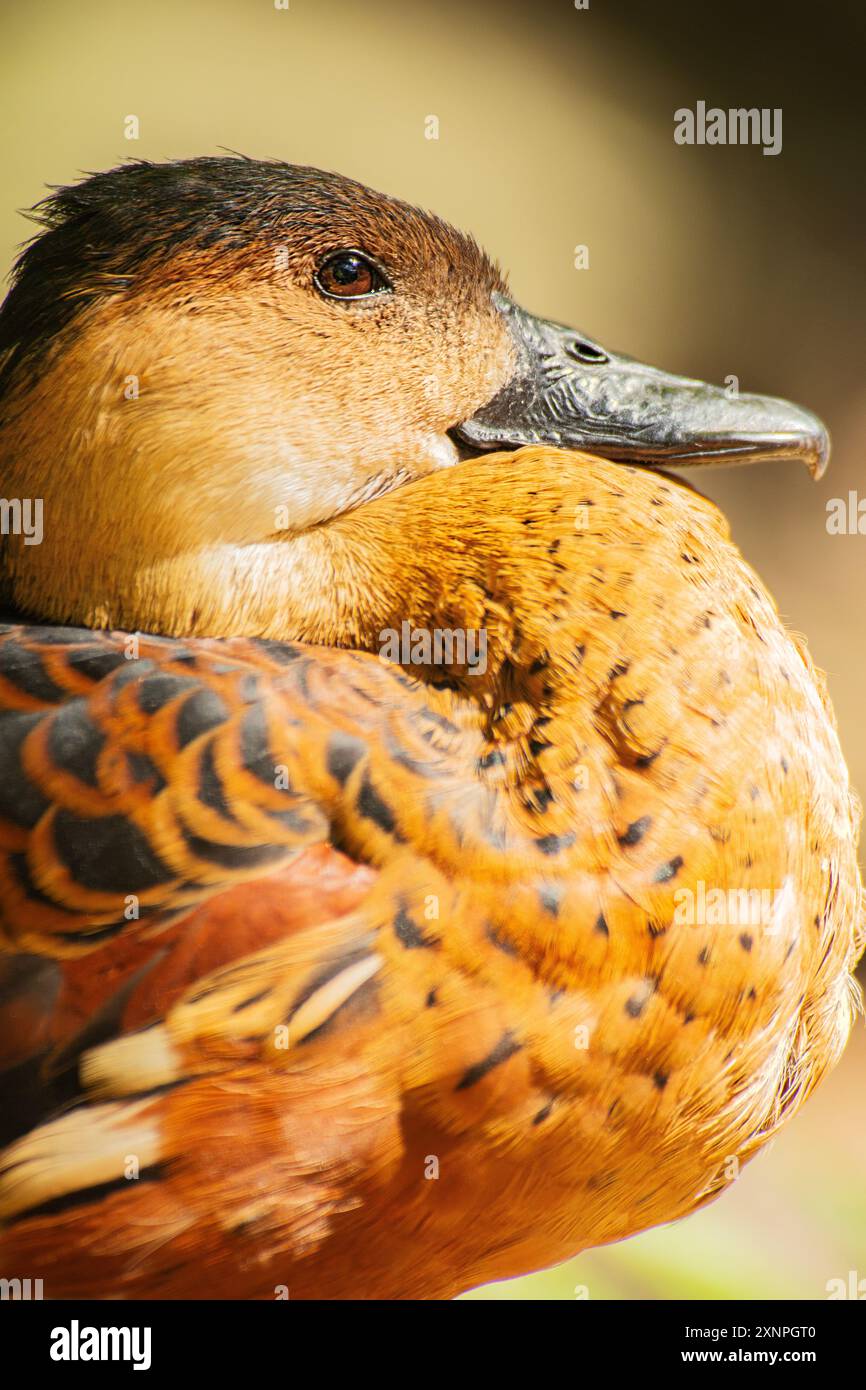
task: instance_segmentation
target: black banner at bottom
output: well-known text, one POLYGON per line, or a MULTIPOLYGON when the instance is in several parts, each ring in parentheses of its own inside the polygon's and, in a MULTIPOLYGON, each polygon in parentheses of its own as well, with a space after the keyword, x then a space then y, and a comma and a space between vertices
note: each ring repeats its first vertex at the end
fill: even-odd
POLYGON ((569 1304, 514 1303, 506 1324, 497 1322, 503 1304, 492 1303, 486 1314, 474 1305, 389 1305, 385 1315, 382 1303, 220 1302, 43 1302, 23 1299, 0 1301, 0 1333, 5 1361, 59 1380, 98 1376, 103 1369, 160 1376, 194 1371, 221 1375, 284 1372, 291 1377, 314 1357, 331 1382, 344 1364, 356 1376, 361 1362, 367 1375, 378 1358, 404 1360, 403 1374, 417 1375, 422 1368, 405 1364, 407 1334, 423 1337, 423 1377, 430 1379, 437 1350, 454 1366, 448 1335, 452 1328, 460 1343, 461 1374, 476 1361, 486 1378, 500 1370, 512 1379, 521 1377, 517 1348, 535 1362, 534 1377, 556 1343, 523 1340, 520 1323, 531 1336, 543 1327, 544 1335, 580 1339, 560 1344, 554 1359, 613 1373, 638 1369, 666 1372, 675 1367, 806 1365, 825 1377, 852 1364, 863 1341, 864 1322, 849 1302, 576 1302, 569 1304), (484 1333, 474 1344, 466 1335, 474 1327, 484 1333))

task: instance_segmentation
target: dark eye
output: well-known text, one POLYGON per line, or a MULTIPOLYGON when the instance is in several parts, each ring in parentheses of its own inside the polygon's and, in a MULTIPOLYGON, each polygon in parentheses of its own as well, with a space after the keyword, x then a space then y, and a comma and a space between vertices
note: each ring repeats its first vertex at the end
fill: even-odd
POLYGON ((575 339, 568 345, 568 352, 577 360, 588 365, 600 365, 608 362, 608 355, 601 349, 586 340, 575 339))
POLYGON ((389 290, 391 286, 380 269, 363 253, 353 250, 343 250, 332 254, 325 259, 315 272, 314 282, 319 290, 328 297, 344 299, 359 299, 389 290))

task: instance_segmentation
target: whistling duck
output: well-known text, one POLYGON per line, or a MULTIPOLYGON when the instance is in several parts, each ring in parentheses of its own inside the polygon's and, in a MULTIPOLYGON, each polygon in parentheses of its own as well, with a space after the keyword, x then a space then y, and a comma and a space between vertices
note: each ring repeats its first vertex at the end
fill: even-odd
POLYGON ((0 1163, 0 1273, 43 1277, 45 1296, 447 1297, 478 1283, 528 1271, 686 1213, 720 1192, 838 1059, 853 1017, 862 892, 855 854, 859 818, 821 676, 732 542, 718 509, 658 467, 786 457, 823 470, 828 435, 808 411, 657 372, 515 306, 501 274, 474 242, 435 217, 331 173, 222 156, 119 168, 55 192, 40 206, 45 229, 23 254, 0 316, 0 473, 6 504, 41 501, 41 537, 10 524, 0 546, 6 624, 0 642, 0 1027, 5 1143, 0 1163))

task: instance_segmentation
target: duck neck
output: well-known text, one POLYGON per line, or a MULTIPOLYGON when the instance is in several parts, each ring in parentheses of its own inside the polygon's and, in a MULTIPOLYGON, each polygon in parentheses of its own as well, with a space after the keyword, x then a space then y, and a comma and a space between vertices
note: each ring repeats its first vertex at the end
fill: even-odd
MULTIPOLYGON (((526 449, 465 462, 415 481, 331 521, 294 536, 249 544, 213 544, 155 558, 118 548, 93 558, 83 537, 78 562, 52 573, 46 547, 19 548, 7 570, 7 595, 18 609, 39 619, 187 637, 253 636, 369 651, 396 661, 431 684, 455 688, 488 710, 517 699, 545 704, 563 694, 579 698, 593 679, 578 658, 583 637, 596 623, 601 594, 592 581, 618 509, 626 505, 617 465, 548 449, 526 449), (595 496, 603 522, 582 530, 574 514, 595 496)), ((607 641, 602 660, 614 665, 617 645, 607 641)), ((643 484, 639 473, 629 488, 639 493, 643 484)))

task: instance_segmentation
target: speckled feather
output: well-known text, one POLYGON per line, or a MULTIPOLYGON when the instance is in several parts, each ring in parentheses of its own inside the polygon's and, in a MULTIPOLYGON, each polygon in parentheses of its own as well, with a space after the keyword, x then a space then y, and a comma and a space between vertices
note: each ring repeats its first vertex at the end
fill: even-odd
MULTIPOLYGON (((7 949, 32 955, 35 985, 10 992, 31 1007, 43 1078, 62 1076, 67 1107, 6 1150, 0 1175, 3 1267, 38 1271, 50 1295, 269 1296, 281 1284, 295 1297, 438 1296, 549 1263, 685 1213, 724 1187, 732 1162, 754 1154, 839 1056, 850 1026, 862 910, 855 852, 859 819, 820 676, 729 539, 720 513, 689 488, 657 475, 547 448, 461 464, 386 495, 328 527, 332 561, 349 583, 328 612, 287 621, 294 647, 251 639, 141 639, 139 660, 125 660, 123 635, 10 628, 0 642, 2 764, 0 906, 7 949), (395 669, 376 659, 381 630, 411 625, 487 628, 487 670, 395 669), (678 890, 705 886, 777 892, 774 919, 742 929, 675 921, 678 890), (141 1154, 140 1181, 123 1180, 127 1155, 141 1154), (128 920, 128 894, 139 898, 141 918, 128 920)), ((0 1041, 12 1050, 17 1030, 0 1004, 0 1041)))

